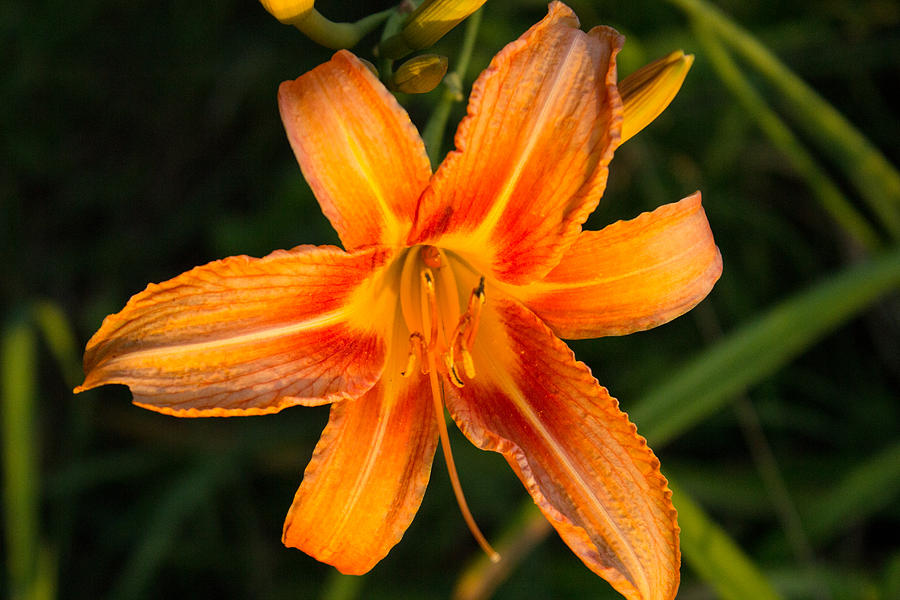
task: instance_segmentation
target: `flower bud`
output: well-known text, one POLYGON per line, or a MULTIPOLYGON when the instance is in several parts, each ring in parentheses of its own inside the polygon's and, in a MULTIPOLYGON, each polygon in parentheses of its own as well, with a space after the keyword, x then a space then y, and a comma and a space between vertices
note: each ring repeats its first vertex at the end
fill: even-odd
POLYGON ((621 144, 632 137, 658 117, 674 98, 681 86, 693 62, 693 55, 685 55, 682 50, 678 50, 645 66, 627 77, 617 85, 624 104, 621 144))
POLYGON ((430 47, 454 27, 481 7, 487 0, 425 0, 407 19, 400 32, 379 45, 379 53, 383 58, 398 59, 414 51, 430 47))
POLYGON ((265 9, 282 23, 289 24, 295 19, 304 15, 314 8, 314 0, 260 0, 265 9))
POLYGON ((439 85, 448 69, 448 61, 447 57, 431 54, 416 56, 402 64, 393 75, 393 84, 398 91, 409 94, 429 92, 439 85))

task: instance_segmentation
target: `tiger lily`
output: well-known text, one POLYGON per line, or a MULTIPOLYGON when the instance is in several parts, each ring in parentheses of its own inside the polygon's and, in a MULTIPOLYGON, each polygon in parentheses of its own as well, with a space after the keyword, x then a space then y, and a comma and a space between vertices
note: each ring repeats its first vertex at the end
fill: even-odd
POLYGON ((121 312, 108 317, 86 346, 84 390, 111 383, 128 384, 136 405, 178 417, 261 415, 293 406, 331 404, 330 416, 287 515, 282 541, 353 575, 367 572, 399 541, 420 505, 440 439, 463 514, 484 547, 492 553, 468 513, 452 466, 444 409, 473 445, 502 454, 564 541, 586 565, 628 598, 672 598, 678 589, 680 557, 676 514, 656 457, 612 398, 560 338, 587 338, 646 330, 683 314, 706 296, 721 273, 721 259, 697 194, 595 232, 580 228, 603 194, 608 164, 621 138, 623 104, 617 89, 616 57, 624 38, 606 26, 582 32, 572 10, 553 2, 546 17, 501 51, 476 81, 452 151, 433 175, 422 141, 404 110, 369 70, 347 50, 279 89, 278 99, 289 142, 322 209, 338 232, 344 248, 301 246, 260 258, 237 256, 203 265, 133 296, 121 312))

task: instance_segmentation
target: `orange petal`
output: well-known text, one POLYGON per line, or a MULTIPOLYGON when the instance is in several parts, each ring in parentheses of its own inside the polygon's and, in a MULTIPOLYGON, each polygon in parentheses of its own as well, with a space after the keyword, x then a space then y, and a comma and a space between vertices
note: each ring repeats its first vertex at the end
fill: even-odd
POLYGON ((605 388, 599 386, 585 365, 575 361, 572 352, 539 319, 517 302, 500 299, 490 289, 473 353, 477 374, 461 388, 449 387, 448 408, 461 430, 477 447, 502 453, 561 537, 586 565, 629 599, 667 600, 674 597, 678 587, 680 557, 676 517, 665 478, 659 472, 659 462, 605 388))
POLYGON ((105 319, 99 331, 89 340, 84 358, 85 380, 76 392, 111 383, 128 384, 138 406, 177 416, 226 416, 270 413, 295 404, 314 405, 364 394, 380 376, 385 360, 384 336, 359 316, 359 306, 372 304, 369 288, 364 286, 391 256, 385 249, 373 249, 350 255, 335 247, 302 246, 290 251, 277 251, 260 260, 240 255, 204 265, 158 285, 152 284, 131 299, 122 311, 105 319))
POLYGON ((580 225, 597 205, 605 187, 608 165, 620 135, 622 104, 616 89, 615 57, 624 39, 611 28, 598 27, 585 34, 578 27, 578 20, 569 8, 558 2, 551 4, 548 16, 501 51, 474 85, 467 113, 455 136, 456 150, 447 156, 422 198, 410 243, 429 242, 463 254, 504 281, 524 283, 547 273, 580 231, 580 225))
POLYGON ((419 196, 427 185, 432 170, 423 143, 405 111, 363 63, 348 51, 338 51, 331 60, 296 79, 281 84, 278 95, 280 111, 289 140, 302 170, 325 214, 334 226, 347 250, 370 245, 401 245, 409 229, 419 196))
POLYGON ((584 231, 555 268, 545 279, 517 289, 514 293, 561 337, 574 339, 626 334, 660 325, 685 313, 706 297, 721 274, 722 260, 713 238, 698 192, 676 203, 666 205, 629 221, 620 221, 599 231, 584 231))
POLYGON ((418 509, 428 481, 438 437, 437 427, 429 396, 428 380, 418 373, 408 378, 398 377, 406 361, 406 346, 386 368, 384 377, 363 398, 332 404, 329 422, 315 450, 285 521, 283 539, 285 545, 298 548, 347 574, 364 574, 380 561, 401 538, 418 509))

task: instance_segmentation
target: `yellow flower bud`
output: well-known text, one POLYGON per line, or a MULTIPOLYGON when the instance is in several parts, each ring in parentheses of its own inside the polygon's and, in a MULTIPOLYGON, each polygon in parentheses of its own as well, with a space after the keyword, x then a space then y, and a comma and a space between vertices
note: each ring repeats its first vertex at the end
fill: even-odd
POLYGON ((447 57, 431 54, 427 54, 412 58, 399 67, 394 74, 393 79, 394 86, 398 91, 409 94, 418 93, 426 93, 434 89, 442 80, 448 69, 448 61, 447 57))
POLYGON ((400 58, 414 51, 430 47, 454 27, 481 7, 487 0, 425 0, 407 19, 400 32, 387 40, 379 46, 379 54, 386 58, 395 59, 400 58))
POLYGON ((619 82, 618 87, 624 105, 621 144, 632 137, 658 117, 674 98, 681 86, 693 62, 693 55, 685 55, 682 50, 678 50, 645 66, 619 82))
POLYGON ((287 24, 291 24, 293 20, 304 15, 314 8, 314 0, 260 0, 265 9, 282 23, 287 24))

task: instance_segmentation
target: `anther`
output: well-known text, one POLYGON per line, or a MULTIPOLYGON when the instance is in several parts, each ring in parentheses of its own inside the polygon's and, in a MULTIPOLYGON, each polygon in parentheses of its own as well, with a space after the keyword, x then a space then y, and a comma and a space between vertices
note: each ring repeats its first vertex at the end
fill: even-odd
POLYGON ((464 383, 459 375, 453 358, 451 354, 444 354, 443 359, 448 372, 448 377, 453 384, 457 387, 460 388, 464 387, 464 383))
POLYGON ((473 357, 470 352, 466 348, 462 348, 461 351, 462 362, 463 366, 463 370, 469 379, 473 379, 476 375, 473 357))
POLYGON ((470 316, 471 327, 468 328, 463 346, 466 349, 471 349, 480 319, 481 310, 486 301, 485 288, 484 290, 485 279, 483 275, 480 279, 478 287, 473 290, 470 297, 466 313, 470 316))
POLYGON ((410 335, 410 351, 406 368, 401 373, 401 377, 407 377, 412 373, 417 363, 421 364, 421 370, 422 374, 428 374, 428 365, 424 358, 424 354, 426 345, 424 338, 421 333, 415 332, 410 335))
POLYGON ((429 307, 430 325, 429 351, 436 347, 438 340, 439 317, 435 287, 434 275, 429 267, 422 270, 422 278, 429 307))

